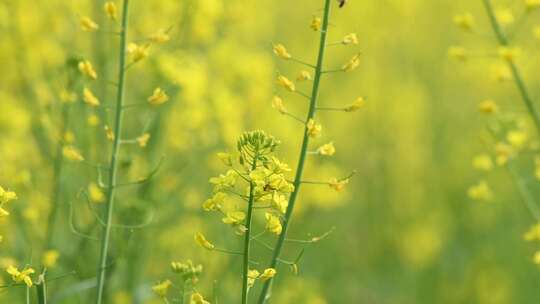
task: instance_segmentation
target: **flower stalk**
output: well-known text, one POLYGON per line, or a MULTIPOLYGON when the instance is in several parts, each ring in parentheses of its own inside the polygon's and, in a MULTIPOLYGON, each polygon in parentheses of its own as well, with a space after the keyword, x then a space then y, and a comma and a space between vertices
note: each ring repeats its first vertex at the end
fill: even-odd
POLYGON ((129 0, 124 0, 122 10, 122 20, 120 32, 119 64, 118 71, 118 85, 116 103, 116 108, 114 126, 114 138, 110 162, 106 204, 105 225, 101 241, 101 247, 100 256, 97 273, 97 281, 96 304, 102 304, 104 295, 104 287, 107 265, 107 259, 112 223, 112 218, 114 207, 115 191, 115 187, 117 175, 118 163, 122 126, 125 89, 126 60, 127 44, 128 16, 129 0))
MULTIPOLYGON (((242 299, 242 304, 248 304, 248 294, 249 290, 248 281, 249 266, 250 260, 251 233, 252 227, 252 221, 255 197, 254 192, 255 184, 252 182, 250 182, 250 190, 249 196, 247 213, 246 220, 246 230, 244 238, 243 264, 243 270, 242 299)), ((256 169, 257 165, 258 151, 256 151, 251 169, 252 171, 256 169)))
MULTIPOLYGON (((299 157, 295 178, 293 183, 294 189, 291 195, 282 224, 282 232, 279 236, 272 257, 269 268, 276 268, 287 234, 292 215, 301 184, 305 162, 308 152, 308 148, 310 136, 307 125, 304 130, 304 135, 299 157)), ((315 69, 312 91, 310 98, 310 103, 306 121, 314 118, 316 112, 319 93, 319 86, 323 72, 323 67, 325 51, 327 44, 327 35, 329 20, 331 0, 325 0, 322 24, 317 62, 315 69)), ((271 278, 264 283, 259 299, 257 303, 262 304, 270 298, 270 288, 272 281, 271 278)))

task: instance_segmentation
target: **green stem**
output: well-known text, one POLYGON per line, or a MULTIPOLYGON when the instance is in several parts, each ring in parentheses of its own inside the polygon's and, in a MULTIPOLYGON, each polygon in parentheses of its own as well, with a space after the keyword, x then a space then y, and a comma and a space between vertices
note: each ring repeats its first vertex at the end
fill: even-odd
MULTIPOLYGON (((540 117, 536 111, 531 97, 526 86, 519 70, 514 61, 510 60, 507 62, 513 76, 514 81, 518 89, 522 99, 523 100, 540 136, 540 117)), ((498 43, 502 46, 509 46, 509 40, 497 20, 490 0, 483 0, 484 5, 490 21, 492 27, 497 39, 498 43)))
MULTIPOLYGON (((282 225, 282 232, 278 238, 269 268, 275 268, 278 262, 281 251, 286 237, 297 197, 300 189, 306 157, 308 153, 309 136, 307 126, 304 130, 304 135, 299 157, 294 184, 295 188, 290 197, 289 201, 282 225)), ((319 86, 323 70, 323 66, 330 12, 331 0, 324 0, 325 4, 323 16, 323 20, 322 29, 320 35, 320 40, 319 49, 312 90, 310 104, 306 120, 307 121, 314 118, 316 110, 319 91, 319 86)), ((258 302, 259 304, 263 304, 270 296, 269 291, 272 281, 272 279, 265 281, 258 302)))
MULTIPOLYGON (((254 183, 250 181, 250 191, 248 203, 248 207, 246 221, 246 231, 244 241, 243 264, 243 271, 242 294, 242 304, 248 304, 248 290, 249 292, 248 279, 249 269, 250 253, 252 222, 253 207, 255 198, 254 193, 254 183)), ((253 163, 251 167, 252 171, 256 169, 257 163, 257 157, 258 152, 257 151, 253 159, 253 163)))
POLYGON ((40 282, 37 284, 36 285, 37 296, 38 304, 45 304, 47 303, 47 299, 46 284, 44 277, 40 276, 40 282))
POLYGON ((536 221, 540 223, 540 210, 536 202, 534 197, 527 187, 525 183, 517 170, 512 163, 512 160, 509 160, 507 164, 507 168, 509 171, 521 197, 525 205, 532 215, 536 221))
POLYGON ((115 120, 115 131, 109 170, 108 190, 105 221, 106 225, 104 229, 101 246, 100 259, 97 272, 97 289, 96 304, 101 304, 103 300, 105 279, 107 264, 107 256, 109 244, 115 195, 115 187, 117 172, 121 133, 122 127, 123 110, 125 79, 126 45, 127 45, 128 15, 129 0, 124 0, 123 5, 122 22, 120 39, 118 89, 117 94, 115 120))

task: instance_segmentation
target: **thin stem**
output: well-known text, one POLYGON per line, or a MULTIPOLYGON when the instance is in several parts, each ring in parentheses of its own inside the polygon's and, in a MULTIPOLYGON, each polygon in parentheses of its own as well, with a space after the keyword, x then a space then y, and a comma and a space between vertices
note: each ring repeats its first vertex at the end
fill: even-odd
MULTIPOLYGON (((540 117, 537 113, 530 95, 519 70, 513 60, 508 60, 507 63, 511 71, 515 83, 525 104, 530 115, 533 120, 538 133, 540 134, 540 117)), ((484 5, 494 32, 497 38, 498 43, 502 46, 509 46, 509 41, 506 35, 497 20, 490 0, 483 0, 484 5)))
POLYGON ((316 68, 316 66, 312 65, 313 64, 307 63, 305 62, 294 58, 290 58, 290 60, 304 65, 312 68, 316 68))
POLYGON ((46 282, 44 278, 44 274, 43 274, 41 275, 40 275, 38 284, 36 284, 36 288, 37 294, 38 304, 46 304, 47 302, 47 297, 46 282))
POLYGON ((120 141, 122 126, 123 110, 125 79, 125 67, 127 43, 128 15, 129 0, 124 0, 123 4, 122 23, 120 35, 118 86, 115 119, 115 133, 111 156, 108 186, 106 210, 106 225, 103 231, 100 256, 100 260, 98 266, 96 304, 101 304, 104 296, 104 287, 107 264, 107 258, 110 236, 115 193, 115 188, 117 172, 120 141))
MULTIPOLYGON (((295 188, 290 197, 289 201, 282 225, 282 232, 278 238, 269 268, 275 268, 278 262, 285 239, 287 235, 289 225, 292 215, 297 197, 300 189, 303 172, 308 150, 309 138, 309 134, 306 126, 304 130, 304 135, 299 157, 294 184, 295 188)), ((310 103, 306 121, 314 118, 316 110, 319 93, 319 86, 321 78, 325 52, 330 11, 331 0, 324 0, 325 2, 322 29, 320 35, 320 40, 317 63, 315 71, 310 103)), ((272 280, 272 279, 265 281, 258 302, 259 304, 263 304, 270 296, 269 292, 272 280)))
MULTIPOLYGON (((255 198, 254 191, 255 186, 253 182, 250 182, 250 191, 248 203, 248 207, 246 219, 246 231, 244 239, 243 265, 243 271, 242 294, 242 304, 248 304, 248 294, 249 288, 248 283, 248 279, 250 256, 251 235, 252 225, 252 218, 254 203, 255 198)), ((258 151, 256 151, 253 159, 252 170, 256 170, 257 166, 258 151)))
POLYGON ((527 208, 531 213, 536 221, 540 223, 540 210, 536 202, 534 197, 526 186, 526 182, 523 180, 518 171, 513 165, 512 160, 508 160, 507 168, 511 175, 521 196, 524 203, 527 208))

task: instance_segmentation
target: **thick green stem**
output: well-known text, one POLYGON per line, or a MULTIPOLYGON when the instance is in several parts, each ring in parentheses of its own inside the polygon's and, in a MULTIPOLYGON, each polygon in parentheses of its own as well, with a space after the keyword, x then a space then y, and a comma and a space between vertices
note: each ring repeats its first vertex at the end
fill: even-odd
MULTIPOLYGON (((242 304, 248 304, 248 293, 249 289, 248 282, 249 267, 250 255, 251 229, 252 231, 252 217, 254 201, 254 185, 252 181, 250 184, 250 192, 248 202, 248 206, 246 220, 246 231, 244 241, 243 264, 243 269, 242 300, 242 304)), ((255 170, 257 166, 257 154, 253 159, 252 170, 255 170)))
POLYGON ((43 274, 39 276, 39 281, 36 285, 36 288, 38 304, 46 304, 47 302, 47 292, 45 278, 44 274, 43 274))
MULTIPOLYGON (((532 118, 538 133, 540 136, 540 117, 536 111, 534 104, 519 70, 513 60, 508 60, 507 62, 513 76, 514 81, 524 102, 531 117, 532 118)), ((490 21, 492 27, 497 39, 498 43, 502 46, 509 46, 509 40, 504 32, 502 28, 497 20, 493 7, 490 0, 483 0, 484 5, 490 21)))
MULTIPOLYGON (((282 225, 282 232, 279 237, 275 247, 269 268, 276 268, 287 234, 292 215, 297 197, 300 189, 306 157, 308 153, 309 137, 307 126, 304 130, 304 135, 299 157, 294 183, 295 188, 290 197, 289 201, 282 225)), ((330 12, 331 0, 325 0, 322 27, 320 35, 320 40, 317 63, 316 66, 309 108, 306 121, 314 118, 317 106, 317 102, 319 94, 319 86, 323 70, 323 66, 330 12)), ((263 304, 270 296, 269 292, 272 278, 264 283, 259 299, 258 303, 263 304)))
POLYGON ((115 186, 116 182, 120 142, 122 127, 123 110, 125 79, 126 53, 128 22, 128 14, 129 0, 123 0, 122 23, 120 31, 119 65, 118 86, 114 127, 114 138, 109 169, 108 190, 106 207, 105 226, 102 237, 100 257, 97 273, 97 290, 96 303, 101 304, 104 296, 104 287, 107 265, 107 257, 110 237, 115 194, 115 186))

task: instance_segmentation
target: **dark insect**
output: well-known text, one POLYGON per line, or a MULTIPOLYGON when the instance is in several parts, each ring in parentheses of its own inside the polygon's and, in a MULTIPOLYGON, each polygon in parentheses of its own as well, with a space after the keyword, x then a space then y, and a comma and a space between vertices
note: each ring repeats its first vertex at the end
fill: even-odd
POLYGON ((338 0, 339 4, 339 6, 340 8, 344 6, 346 4, 346 0, 338 0))
POLYGON ((276 191, 278 189, 276 189, 272 186, 270 184, 266 184, 264 187, 264 191, 268 192, 272 191, 276 191))

